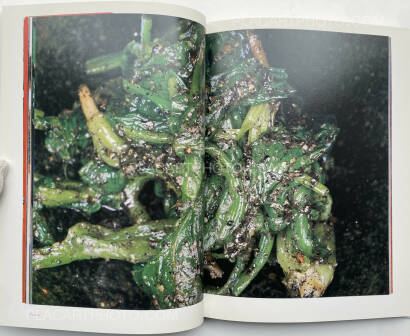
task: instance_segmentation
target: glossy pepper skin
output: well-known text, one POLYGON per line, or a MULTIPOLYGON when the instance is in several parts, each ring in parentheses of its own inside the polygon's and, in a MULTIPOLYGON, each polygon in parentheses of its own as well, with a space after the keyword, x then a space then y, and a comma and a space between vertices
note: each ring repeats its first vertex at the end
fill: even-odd
POLYGON ((34 182, 34 231, 37 247, 33 250, 32 261, 34 270, 56 267, 78 261, 91 259, 122 260, 135 265, 131 275, 142 291, 151 297, 153 308, 163 309, 181 307, 196 304, 202 299, 201 268, 202 260, 203 194, 204 156, 205 65, 204 60, 204 28, 198 24, 184 19, 178 19, 174 30, 156 37, 152 31, 154 22, 150 16, 142 15, 140 41, 133 40, 121 51, 91 59, 85 63, 86 72, 95 79, 104 73, 104 82, 93 91, 84 83, 78 90, 78 100, 72 109, 56 117, 49 117, 39 109, 35 111, 34 128, 45 133, 47 148, 53 161, 71 165, 77 169, 73 179, 60 176, 37 176, 34 182), (65 239, 57 240, 51 217, 45 217, 45 209, 49 212, 54 209, 67 209, 81 213, 83 217, 92 219, 103 209, 127 214, 127 226, 120 229, 110 228, 86 220, 69 227, 65 239), (158 214, 151 212, 144 198, 152 185, 158 214), (107 80, 105 74, 116 73, 112 69, 120 69, 121 76, 107 80), (88 154, 80 160, 81 154, 88 154))
POLYGON ((34 249, 32 262, 35 270, 54 267, 76 261, 101 258, 122 260, 134 264, 132 276, 139 288, 151 298, 153 307, 163 309, 187 306, 198 302, 202 299, 201 264, 212 277, 221 278, 224 272, 218 265, 219 258, 234 264, 223 285, 207 288, 210 293, 240 296, 270 260, 277 260, 284 272, 284 283, 290 296, 317 297, 322 295, 332 280, 336 264, 334 234, 331 219, 332 197, 327 187, 323 160, 329 153, 338 131, 332 123, 324 122, 309 129, 301 122, 290 126, 281 114, 281 103, 296 92, 288 83, 285 70, 271 67, 257 34, 249 30, 209 35, 208 54, 204 49, 204 32, 201 26, 182 19, 172 38, 154 37, 151 31, 153 22, 149 16, 142 16, 141 41, 132 41, 121 51, 95 58, 86 62, 86 72, 93 77, 117 68, 121 76, 106 81, 92 92, 85 84, 79 87, 79 100, 69 112, 56 117, 48 117, 40 110, 35 110, 34 127, 46 133, 46 147, 53 159, 66 165, 80 166, 75 180, 59 176, 36 176, 34 183, 33 229, 38 248, 34 249), (83 221, 70 227, 65 238, 57 242, 53 228, 53 222, 44 216, 44 211, 57 208, 70 209, 90 217, 103 209, 126 212, 130 226, 117 230, 83 221), (154 220, 143 199, 144 191, 150 184, 161 209, 161 219, 154 220), (205 63, 207 67, 207 93, 205 89, 205 63))
POLYGON ((209 270, 211 278, 222 278, 223 270, 217 273, 219 259, 224 259, 234 264, 225 284, 207 288, 210 293, 240 296, 269 260, 277 260, 285 274, 283 282, 290 296, 317 297, 322 295, 332 280, 336 264, 334 234, 331 219, 332 198, 325 184, 326 178, 322 159, 327 156, 339 130, 331 123, 324 122, 307 128, 303 120, 291 125, 281 114, 281 102, 296 93, 287 82, 287 76, 284 70, 270 67, 267 56, 256 31, 235 31, 209 35, 207 39, 209 48, 207 58, 209 62, 207 77, 209 101, 208 105, 206 150, 210 164, 205 181, 205 190, 219 201, 219 206, 209 202, 205 216, 207 220, 204 233, 205 269, 209 270))

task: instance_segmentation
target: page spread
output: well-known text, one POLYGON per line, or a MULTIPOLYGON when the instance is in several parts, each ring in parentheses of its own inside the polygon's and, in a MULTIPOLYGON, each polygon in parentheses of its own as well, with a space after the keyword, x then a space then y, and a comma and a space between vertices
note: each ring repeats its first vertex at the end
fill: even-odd
POLYGON ((393 193, 393 176, 402 176, 402 165, 392 157, 392 124, 405 119, 402 108, 405 97, 393 83, 401 83, 391 64, 402 65, 410 50, 398 48, 409 32, 382 28, 325 26, 320 30, 310 23, 248 20, 220 22, 206 26, 199 14, 183 8, 154 4, 109 3, 96 5, 40 7, 9 7, 7 21, 2 14, 2 46, 6 45, 22 56, 16 83, 9 86, 13 55, 1 52, 2 101, 2 121, 5 108, 20 109, 13 122, 23 137, 5 153, 19 185, 6 187, 0 199, 0 208, 7 216, 19 211, 20 228, 2 227, 2 236, 15 237, 4 245, 19 241, 15 269, 8 278, 1 281, 3 324, 89 331, 136 333, 177 332, 200 325, 204 317, 256 322, 297 322, 397 316, 408 316, 408 290, 404 287, 403 242, 399 236, 408 232, 398 220, 393 228, 392 214, 404 215, 393 193), (21 34, 20 39, 7 37, 3 28, 12 21, 21 34), (13 278, 13 291, 6 295, 5 286, 13 278), (12 195, 23 197, 23 206, 15 202, 12 195))

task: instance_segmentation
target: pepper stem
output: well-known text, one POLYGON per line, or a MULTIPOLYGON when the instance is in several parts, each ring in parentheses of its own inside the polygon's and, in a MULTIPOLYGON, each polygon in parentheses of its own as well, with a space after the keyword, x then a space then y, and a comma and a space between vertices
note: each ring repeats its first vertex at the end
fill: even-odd
POLYGON ((93 58, 87 61, 85 65, 86 69, 86 75, 95 74, 100 74, 122 66, 124 62, 124 55, 122 51, 108 54, 93 58))

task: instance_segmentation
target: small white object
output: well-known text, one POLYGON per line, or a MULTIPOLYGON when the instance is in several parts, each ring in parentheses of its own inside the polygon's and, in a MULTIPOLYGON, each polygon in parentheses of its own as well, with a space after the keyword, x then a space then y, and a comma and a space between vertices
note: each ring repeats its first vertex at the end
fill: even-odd
POLYGON ((1 195, 4 186, 4 182, 6 177, 8 166, 7 162, 4 160, 0 159, 0 193, 1 195))

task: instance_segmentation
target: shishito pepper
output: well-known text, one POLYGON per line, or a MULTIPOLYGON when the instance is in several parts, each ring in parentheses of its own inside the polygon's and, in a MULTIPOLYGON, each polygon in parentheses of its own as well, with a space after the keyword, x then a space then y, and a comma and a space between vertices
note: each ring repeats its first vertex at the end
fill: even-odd
POLYGON ((93 141, 94 147, 97 152, 99 157, 107 164, 114 167, 119 167, 120 155, 126 151, 128 147, 123 139, 118 136, 112 128, 103 113, 99 111, 96 105, 89 89, 86 85, 81 85, 78 92, 82 110, 87 120, 87 126, 93 141))
POLYGON ((310 257, 299 252, 299 248, 294 236, 292 228, 283 231, 278 235, 276 252, 278 261, 285 274, 285 278, 283 281, 291 296, 302 297, 321 297, 333 279, 336 264, 335 239, 333 227, 331 223, 327 222, 317 222, 313 228, 313 235, 326 247, 328 254, 326 258, 321 257, 320 263, 315 257, 310 257))
POLYGON ((77 260, 83 260, 99 258, 123 260, 133 263, 143 262, 156 255, 159 252, 153 247, 153 243, 159 242, 174 225, 175 220, 150 221, 143 225, 136 225, 117 231, 84 222, 78 223, 70 228, 66 237, 62 242, 58 242, 49 247, 38 248, 33 251, 33 269, 38 270, 44 268, 54 267, 70 263, 77 260))
POLYGON ((207 118, 208 136, 206 149, 211 158, 211 163, 205 189, 218 193, 219 206, 207 207, 209 222, 205 225, 204 246, 209 256, 208 264, 218 268, 218 261, 211 258, 228 260, 235 264, 225 283, 215 288, 207 288, 212 293, 237 296, 242 294, 265 265, 268 259, 277 259, 285 274, 284 283, 290 296, 313 297, 322 296, 332 279, 335 266, 334 233, 330 219, 332 200, 329 190, 325 185, 326 177, 320 161, 323 156, 327 155, 338 131, 334 125, 326 122, 309 130, 302 121, 297 125, 289 126, 280 113, 280 100, 288 97, 295 91, 286 83, 287 76, 284 70, 269 67, 268 58, 256 33, 251 31, 239 31, 214 34, 210 36, 208 79, 210 101, 207 118), (276 254, 273 248, 276 236, 276 254), (224 180, 215 180, 220 175, 224 180), (212 169, 213 164, 220 169, 212 169), (237 203, 245 206, 238 208, 237 203), (245 106, 247 113, 242 113, 245 106))
POLYGON ((87 85, 81 85, 78 91, 80 105, 75 102, 75 119, 69 119, 69 134, 64 133, 65 120, 61 117, 46 117, 39 109, 35 115, 36 130, 45 131, 52 144, 48 150, 64 149, 64 139, 50 136, 53 131, 75 141, 85 138, 87 142, 87 157, 80 164, 75 155, 82 147, 74 141, 76 153, 64 151, 60 154, 75 166, 74 180, 58 177, 35 180, 36 225, 37 239, 32 261, 35 270, 60 266, 76 261, 99 258, 123 260, 135 264, 135 280, 142 290, 152 297, 155 308, 170 308, 194 304, 200 301, 202 296, 201 273, 202 253, 201 230, 203 218, 204 130, 203 120, 204 104, 204 29, 198 24, 183 19, 177 20, 176 30, 162 37, 154 37, 151 29, 153 24, 152 17, 144 15, 141 20, 141 41, 132 41, 120 52, 100 56, 86 62, 86 72, 96 78, 102 73, 119 75, 115 68, 121 69, 121 77, 107 80, 105 76, 101 86, 96 88, 93 97, 87 85), (91 222, 79 222, 69 228, 66 238, 59 242, 55 241, 51 228, 56 224, 42 216, 45 208, 49 211, 58 208, 67 208, 79 212, 91 222), (110 211, 120 210, 127 215, 127 227, 112 230, 104 220, 101 225, 91 224, 103 207, 110 211), (75 139, 79 129, 83 138, 75 139))
MULTIPOLYGON (((145 15, 142 19, 141 41, 130 41, 123 51, 89 60, 86 65, 89 74, 96 75, 117 68, 121 68, 121 76, 97 90, 93 98, 87 86, 80 86, 79 95, 82 114, 76 109, 68 129, 73 131, 77 125, 82 137, 74 140, 76 152, 72 152, 54 140, 59 133, 70 139, 64 130, 65 120, 61 117, 46 118, 39 110, 35 115, 35 127, 48 133, 50 152, 62 147, 60 156, 75 163, 75 157, 82 145, 92 139, 93 149, 77 173, 82 182, 62 179, 35 180, 36 219, 39 247, 32 252, 34 269, 54 267, 78 260, 99 258, 124 260, 134 264, 133 277, 139 288, 152 298, 154 307, 162 309, 196 304, 201 299, 202 287, 200 278, 203 247, 207 256, 207 270, 222 270, 218 265, 219 258, 234 265, 224 284, 208 290, 218 294, 239 296, 248 288, 269 260, 277 260, 285 273, 284 283, 290 296, 315 297, 322 295, 332 279, 336 263, 333 227, 331 221, 332 200, 321 161, 329 152, 338 130, 329 122, 308 129, 303 122, 296 126, 288 126, 281 115, 280 101, 289 97, 294 91, 287 82, 286 71, 269 66, 268 58, 256 33, 251 31, 219 34, 210 38, 208 77, 208 91, 207 138, 204 144, 204 33, 200 26, 192 23, 182 24, 172 42, 153 37, 151 17, 145 15), (132 226, 116 230, 84 222, 72 226, 64 240, 56 243, 47 222, 41 212, 44 207, 74 209, 90 216, 104 207, 114 210, 125 210, 132 226), (146 202, 155 202, 160 220, 154 221, 146 202), (207 221, 204 225, 204 242, 201 235, 205 208, 207 221), (210 169, 205 169, 205 162, 212 164, 210 169)), ((222 271, 211 274, 218 278, 222 277, 222 271)))
POLYGON ((199 196, 192 208, 186 210, 176 224, 177 229, 166 238, 161 244, 158 255, 149 261, 135 266, 133 272, 134 279, 146 293, 152 296, 154 304, 157 308, 175 308, 193 304, 197 302, 198 298, 202 297, 202 285, 199 278, 201 271, 200 267, 202 258, 200 250, 201 234, 201 218, 203 214, 202 196, 199 196))

